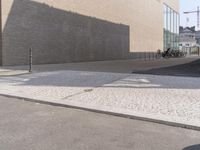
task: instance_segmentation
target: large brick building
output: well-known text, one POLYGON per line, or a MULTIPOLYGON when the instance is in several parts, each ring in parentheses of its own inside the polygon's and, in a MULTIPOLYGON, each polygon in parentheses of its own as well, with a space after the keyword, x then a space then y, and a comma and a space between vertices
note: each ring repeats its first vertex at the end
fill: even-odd
POLYGON ((179 0, 1 0, 1 23, 2 35, 0 41, 1 45, 0 54, 0 65, 22 65, 28 63, 28 51, 31 46, 33 49, 33 64, 56 63, 107 60, 117 59, 140 58, 147 54, 155 52, 159 49, 170 47, 176 47, 177 43, 179 17, 178 13, 179 7, 179 0))

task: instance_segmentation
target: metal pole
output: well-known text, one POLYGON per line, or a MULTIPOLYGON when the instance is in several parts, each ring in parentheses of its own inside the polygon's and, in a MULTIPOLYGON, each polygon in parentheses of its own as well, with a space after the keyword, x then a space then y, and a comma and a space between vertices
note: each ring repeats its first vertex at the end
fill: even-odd
POLYGON ((151 59, 151 52, 149 52, 149 62, 151 59))
POLYGON ((147 61, 147 52, 145 52, 145 61, 147 61))
POLYGON ((29 51, 29 73, 33 72, 32 71, 32 48, 30 48, 29 51))
POLYGON ((197 27, 199 27, 200 25, 200 9, 198 5, 197 10, 197 27))

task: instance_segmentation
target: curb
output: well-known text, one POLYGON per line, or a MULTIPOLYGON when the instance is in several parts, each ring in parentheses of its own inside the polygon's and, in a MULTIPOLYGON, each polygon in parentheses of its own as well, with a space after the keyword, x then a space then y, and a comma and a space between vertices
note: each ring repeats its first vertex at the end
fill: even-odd
POLYGON ((87 108, 75 106, 64 104, 57 103, 45 101, 33 99, 21 97, 19 96, 13 96, 4 94, 0 94, 0 96, 3 96, 9 98, 15 98, 19 100, 22 100, 30 102, 38 103, 48 105, 60 107, 71 108, 76 109, 83 110, 91 112, 99 113, 109 115, 120 117, 132 119, 136 120, 150 122, 165 125, 175 127, 179 127, 181 128, 193 130, 200 131, 200 127, 196 126, 190 125, 179 123, 167 121, 155 119, 148 118, 125 114, 112 112, 108 111, 99 110, 87 108))
POLYGON ((1 74, 0 72, 0 77, 11 77, 25 75, 30 74, 32 73, 26 72, 22 73, 12 74, 1 74))

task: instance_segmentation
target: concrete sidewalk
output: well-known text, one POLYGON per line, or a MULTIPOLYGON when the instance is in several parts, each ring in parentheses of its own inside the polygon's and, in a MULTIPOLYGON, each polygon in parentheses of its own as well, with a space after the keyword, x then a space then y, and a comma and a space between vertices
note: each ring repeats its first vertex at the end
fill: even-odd
POLYGON ((136 74, 114 73, 79 71, 56 71, 54 72, 50 72, 34 73, 30 75, 24 75, 17 77, 12 77, 0 78, 0 94, 23 98, 36 101, 50 104, 67 106, 98 111, 142 119, 163 123, 200 130, 200 78, 182 77, 161 76, 155 75, 140 75, 136 74))
MULTIPOLYGON (((25 75, 9 77, 4 77, 0 75, 0 94, 10 96, 18 97, 36 101, 58 105, 70 106, 121 115, 157 122, 161 122, 168 123, 200 130, 200 103, 199 99, 200 95, 200 78, 166 76, 152 75, 130 74, 134 71, 145 71, 163 67, 163 68, 172 66, 186 66, 183 64, 190 64, 199 60, 199 57, 192 57, 188 58, 182 58, 161 60, 149 61, 126 60, 95 62, 76 63, 66 64, 35 65, 33 74, 27 74, 25 70, 25 75)), ((14 72, 22 73, 28 66, 19 66, 17 67, 7 67, 1 68, 2 72, 9 70, 13 73, 14 72)))
POLYGON ((0 68, 0 77, 15 76, 24 75, 25 74, 29 74, 29 71, 28 70, 24 70, 12 69, 5 69, 1 67, 0 68))

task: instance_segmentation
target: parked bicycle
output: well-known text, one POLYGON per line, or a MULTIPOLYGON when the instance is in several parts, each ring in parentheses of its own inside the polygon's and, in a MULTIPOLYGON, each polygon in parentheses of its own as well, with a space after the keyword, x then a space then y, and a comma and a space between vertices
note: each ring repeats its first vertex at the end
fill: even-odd
POLYGON ((170 48, 167 49, 167 50, 162 53, 162 57, 165 58, 175 58, 184 57, 187 55, 185 53, 179 50, 174 50, 170 48))

